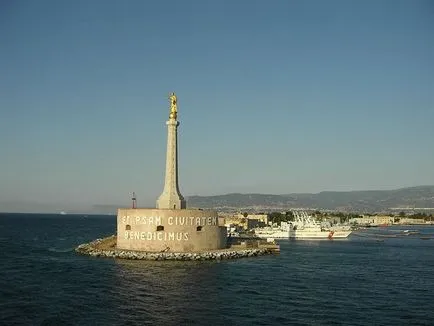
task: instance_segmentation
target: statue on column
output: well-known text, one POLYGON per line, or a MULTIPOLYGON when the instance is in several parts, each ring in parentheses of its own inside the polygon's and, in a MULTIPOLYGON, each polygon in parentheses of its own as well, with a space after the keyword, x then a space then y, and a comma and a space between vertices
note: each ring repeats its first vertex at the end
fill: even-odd
POLYGON ((169 118, 172 119, 176 120, 177 118, 177 98, 174 92, 173 92, 169 94, 170 106, 170 113, 169 118))

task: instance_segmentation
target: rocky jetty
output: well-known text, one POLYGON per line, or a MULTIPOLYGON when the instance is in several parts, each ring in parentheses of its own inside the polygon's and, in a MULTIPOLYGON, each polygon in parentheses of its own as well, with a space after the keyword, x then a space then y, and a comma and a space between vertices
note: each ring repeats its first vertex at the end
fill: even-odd
POLYGON ((256 248, 238 249, 234 250, 230 248, 221 250, 217 250, 202 252, 181 253, 173 252, 146 252, 127 250, 117 249, 112 246, 108 247, 101 244, 106 243, 109 238, 104 239, 98 239, 88 243, 79 245, 75 250, 77 253, 97 257, 117 258, 135 260, 169 260, 186 261, 219 260, 234 259, 246 257, 252 257, 276 253, 275 251, 269 248, 256 248))

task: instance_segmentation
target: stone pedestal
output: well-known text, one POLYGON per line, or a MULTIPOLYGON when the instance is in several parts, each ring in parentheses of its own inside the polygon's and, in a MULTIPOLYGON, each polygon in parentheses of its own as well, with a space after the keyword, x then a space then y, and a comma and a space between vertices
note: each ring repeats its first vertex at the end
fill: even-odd
POLYGON ((198 252, 206 250, 215 250, 225 248, 227 243, 227 234, 226 227, 219 225, 219 219, 216 211, 210 210, 188 209, 119 209, 117 219, 117 248, 122 249, 153 252, 198 252))

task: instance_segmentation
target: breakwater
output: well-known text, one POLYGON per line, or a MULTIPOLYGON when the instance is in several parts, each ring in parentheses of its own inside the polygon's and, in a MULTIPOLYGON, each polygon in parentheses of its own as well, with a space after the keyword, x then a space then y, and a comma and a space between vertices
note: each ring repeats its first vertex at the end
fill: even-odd
POLYGON ((235 249, 227 248, 227 249, 198 252, 146 252, 120 249, 116 249, 116 243, 113 236, 107 238, 94 240, 92 242, 79 245, 75 250, 77 253, 90 256, 97 257, 115 258, 135 260, 169 260, 186 261, 217 260, 235 259, 249 257, 261 256, 276 253, 276 248, 269 247, 247 248, 243 249, 239 248, 235 249))

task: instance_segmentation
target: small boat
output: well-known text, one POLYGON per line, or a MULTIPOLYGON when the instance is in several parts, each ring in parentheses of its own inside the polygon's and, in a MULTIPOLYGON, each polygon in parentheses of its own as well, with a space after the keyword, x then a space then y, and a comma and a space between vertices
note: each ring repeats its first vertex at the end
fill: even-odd
POLYGON ((403 235, 416 235, 420 233, 418 230, 406 230, 402 231, 403 235))

